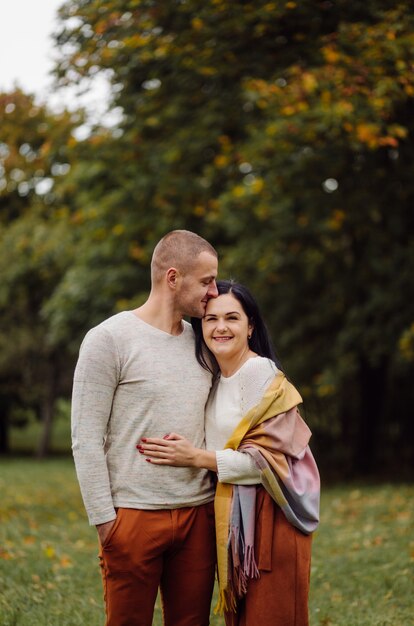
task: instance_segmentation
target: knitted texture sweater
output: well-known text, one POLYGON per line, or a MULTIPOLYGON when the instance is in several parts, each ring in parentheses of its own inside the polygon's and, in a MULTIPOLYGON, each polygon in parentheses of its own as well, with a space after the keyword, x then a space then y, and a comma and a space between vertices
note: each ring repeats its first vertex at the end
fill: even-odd
POLYGON ((80 487, 90 524, 104 523, 116 517, 115 507, 143 509, 169 509, 199 505, 212 500, 214 492, 208 471, 192 468, 162 467, 146 462, 145 457, 138 453, 135 446, 142 437, 162 437, 171 432, 179 432, 200 448, 205 448, 204 410, 211 384, 211 376, 195 361, 193 329, 187 322, 183 322, 183 332, 178 336, 173 336, 142 321, 131 311, 125 311, 108 319, 88 332, 82 344, 74 377, 72 404, 72 448, 80 487))
POLYGON ((219 482, 247 485, 260 483, 260 473, 251 457, 245 453, 229 449, 223 450, 228 439, 244 415, 259 402, 268 386, 274 378, 277 371, 275 364, 270 359, 258 356, 248 359, 236 373, 229 377, 220 376, 212 389, 206 408, 206 449, 216 451, 216 456, 219 482))

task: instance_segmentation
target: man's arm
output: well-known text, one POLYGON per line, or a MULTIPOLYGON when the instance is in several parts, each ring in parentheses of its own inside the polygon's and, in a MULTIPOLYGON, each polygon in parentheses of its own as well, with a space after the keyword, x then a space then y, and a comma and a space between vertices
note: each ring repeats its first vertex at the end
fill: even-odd
POLYGON ((87 334, 82 344, 75 372, 72 399, 72 447, 79 484, 90 524, 100 526, 98 533, 106 536, 106 524, 116 519, 116 514, 113 504, 108 471, 104 451, 104 444, 115 391, 119 381, 120 369, 119 360, 112 336, 103 327, 97 327, 87 334))

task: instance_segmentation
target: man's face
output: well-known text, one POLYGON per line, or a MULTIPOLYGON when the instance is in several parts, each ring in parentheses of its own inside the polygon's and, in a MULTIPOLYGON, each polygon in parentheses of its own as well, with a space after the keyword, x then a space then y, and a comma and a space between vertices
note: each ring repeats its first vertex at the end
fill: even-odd
POLYGON ((177 307, 182 315, 202 318, 204 315, 208 300, 218 296, 216 281, 218 266, 218 262, 216 257, 208 252, 204 251, 195 259, 194 264, 181 279, 179 290, 177 293, 177 307))

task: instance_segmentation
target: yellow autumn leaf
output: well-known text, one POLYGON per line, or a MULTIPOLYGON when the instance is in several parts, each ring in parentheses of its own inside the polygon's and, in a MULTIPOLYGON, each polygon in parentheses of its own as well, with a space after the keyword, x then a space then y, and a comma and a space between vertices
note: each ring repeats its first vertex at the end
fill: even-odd
POLYGON ((389 127, 389 132, 393 135, 397 137, 402 139, 406 138, 408 134, 408 130, 404 127, 396 124, 394 124, 389 127))
POLYGON ((45 556, 50 559, 54 558, 56 554, 55 549, 51 546, 47 546, 44 551, 45 556))
POLYGON ((232 189, 232 195, 236 197, 236 198, 240 198, 244 196, 246 192, 245 187, 240 185, 237 186, 232 189))
POLYGON ((336 113, 340 115, 345 115, 353 112, 354 108, 353 104, 350 101, 342 100, 336 104, 335 109, 336 113))
POLYGON ((344 211, 339 209, 335 209, 333 213, 333 218, 335 221, 336 222, 342 225, 346 215, 344 211))
POLYGON ((323 53, 326 61, 329 63, 336 64, 340 57, 340 54, 331 46, 325 46, 322 50, 323 53))
POLYGON ((314 75, 308 72, 302 76, 302 80, 304 88, 307 93, 312 93, 316 88, 318 83, 314 75))
POLYGON ((0 548, 0 559, 5 560, 9 560, 13 559, 13 555, 9 552, 6 550, 1 550, 0 548))
POLYGON ((59 562, 61 567, 63 568, 67 568, 72 567, 72 562, 70 558, 66 555, 63 555, 60 560, 59 562))
POLYGON ((191 20, 192 27, 193 29, 198 31, 202 29, 204 25, 203 21, 199 18, 196 17, 191 20))
POLYGON ((204 216, 206 212, 205 207, 201 205, 196 205, 193 210, 193 214, 200 217, 204 216))
POLYGON ((35 543, 35 537, 32 535, 28 535, 30 536, 26 536, 23 541, 24 541, 24 544, 29 545, 33 545, 31 544, 35 543))
POLYGON ((217 155, 214 160, 214 165, 219 168, 222 168, 229 164, 229 160, 228 156, 221 154, 219 155, 217 155))
POLYGON ((151 127, 155 127, 159 125, 159 118, 158 118, 154 116, 149 116, 146 121, 146 125, 151 127))
POLYGON ((374 147, 378 144, 379 128, 376 124, 367 124, 363 123, 356 126, 356 133, 358 140, 369 145, 370 147, 374 147))
POLYGON ((136 34, 129 37, 127 37, 123 39, 123 43, 126 47, 133 48, 138 48, 143 47, 147 45, 150 39, 150 36, 146 34, 136 34))
POLYGON ((264 181, 262 178, 258 177, 253 181, 253 182, 250 188, 251 189, 253 193, 257 194, 261 192, 263 189, 264 185, 264 181))
POLYGON ((211 76, 216 74, 217 72, 216 68, 207 66, 204 66, 199 69, 200 74, 201 74, 204 76, 211 76))
POLYGON ((230 136, 224 135, 220 135, 218 139, 219 143, 224 146, 225 145, 230 145, 231 141, 229 137, 230 136))
POLYGON ((123 224, 117 224, 112 228, 112 232, 115 236, 119 236, 121 235, 125 232, 125 228, 123 224))
POLYGON ((296 113, 296 109, 295 107, 291 105, 286 105, 288 106, 283 107, 281 111, 282 115, 289 116, 291 116, 295 114, 296 113))

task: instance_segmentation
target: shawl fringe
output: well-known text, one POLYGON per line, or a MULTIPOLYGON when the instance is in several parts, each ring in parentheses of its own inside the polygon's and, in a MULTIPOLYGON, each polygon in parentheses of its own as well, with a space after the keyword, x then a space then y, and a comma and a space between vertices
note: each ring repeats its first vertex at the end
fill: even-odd
POLYGON ((237 607, 237 603, 236 598, 233 592, 229 589, 223 589, 219 591, 218 601, 214 610, 214 614, 222 614, 225 612, 236 612, 237 607))

